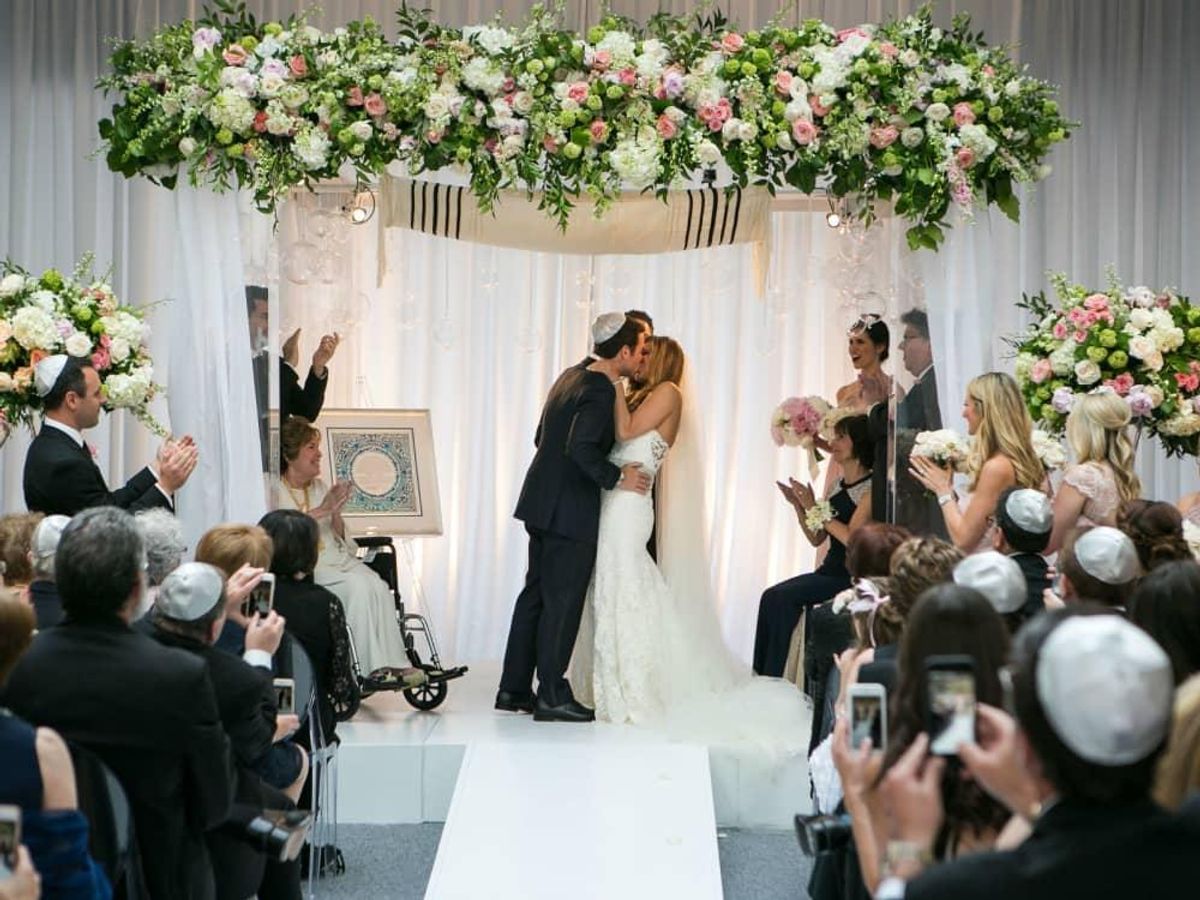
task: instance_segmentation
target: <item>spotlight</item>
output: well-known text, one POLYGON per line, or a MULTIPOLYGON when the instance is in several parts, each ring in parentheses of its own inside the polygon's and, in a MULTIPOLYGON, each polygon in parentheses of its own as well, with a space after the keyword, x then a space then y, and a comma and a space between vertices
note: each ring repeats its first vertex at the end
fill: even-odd
POLYGON ((826 216, 826 220, 828 227, 836 229, 841 225, 841 217, 836 211, 830 211, 826 216))
POLYGON ((375 212, 376 204, 373 192, 367 188, 361 188, 356 191, 351 200, 342 210, 352 224, 357 225, 363 224, 370 220, 375 212))

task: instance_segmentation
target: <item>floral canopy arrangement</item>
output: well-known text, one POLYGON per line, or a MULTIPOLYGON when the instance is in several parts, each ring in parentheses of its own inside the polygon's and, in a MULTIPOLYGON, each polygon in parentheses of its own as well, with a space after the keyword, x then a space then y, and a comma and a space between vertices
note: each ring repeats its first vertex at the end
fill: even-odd
POLYGON ((142 310, 122 304, 104 279, 94 277, 91 254, 83 256, 70 277, 50 268, 37 277, 8 260, 0 264, 0 430, 5 434, 14 423, 32 425, 43 404, 35 389, 34 366, 48 355, 63 354, 89 360, 99 375, 108 409, 126 408, 160 435, 166 433, 150 414, 147 406, 159 388, 153 381, 153 365, 146 344, 149 334, 142 310))
POLYGON ((837 31, 819 21, 739 32, 716 13, 690 20, 659 13, 643 26, 612 14, 582 35, 560 29, 558 12, 535 5, 525 26, 447 27, 405 6, 398 12, 399 38, 392 44, 369 18, 325 33, 297 18, 259 24, 240 3, 222 0, 200 20, 166 27, 145 41, 121 42, 110 57, 112 72, 98 83, 118 96, 110 118, 99 123, 110 168, 129 177, 142 174, 172 188, 182 171, 193 185, 248 187, 267 212, 292 188, 335 176, 346 165, 363 181, 398 160, 414 173, 452 167, 465 171, 481 207, 491 209, 502 188, 541 192, 541 206, 564 228, 574 199, 591 196, 600 212, 624 189, 667 191, 724 163, 737 187, 753 184, 855 198, 854 211, 869 224, 880 200, 910 221, 909 246, 938 248, 950 209, 993 203, 1015 220, 1020 209, 1013 185, 1045 176, 1047 151, 1070 133, 1049 85, 1024 74, 1002 49, 987 47, 962 16, 947 31, 933 25, 929 9, 887 24, 837 31))
POLYGON ((1125 289, 1110 271, 1107 291, 1096 291, 1067 281, 1064 275, 1051 276, 1058 302, 1053 304, 1042 292, 1019 303, 1038 319, 1026 335, 1012 339, 1017 351, 1015 373, 1032 417, 1054 433, 1062 433, 1076 395, 1097 390, 1113 390, 1127 401, 1135 423, 1162 442, 1169 455, 1196 455, 1200 449, 1200 309, 1169 289, 1154 291, 1142 286, 1125 289))

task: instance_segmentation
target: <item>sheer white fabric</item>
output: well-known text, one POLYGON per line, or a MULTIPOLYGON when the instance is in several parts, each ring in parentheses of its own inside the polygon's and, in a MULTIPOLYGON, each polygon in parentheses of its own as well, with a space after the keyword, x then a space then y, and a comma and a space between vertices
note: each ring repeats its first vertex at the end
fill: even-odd
POLYGON ((1069 466, 1063 471, 1063 483, 1076 489, 1085 499, 1084 506, 1076 523, 1077 527, 1106 525, 1111 526, 1115 525, 1117 512, 1120 505, 1120 498, 1116 480, 1110 466, 1104 463, 1093 461, 1069 466))

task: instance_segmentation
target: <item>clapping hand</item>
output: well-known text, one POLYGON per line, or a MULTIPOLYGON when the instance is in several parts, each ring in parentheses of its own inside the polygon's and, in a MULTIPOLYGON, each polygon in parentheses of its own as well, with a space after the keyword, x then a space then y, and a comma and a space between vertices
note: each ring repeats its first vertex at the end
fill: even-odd
POLYGON ((320 340, 319 345, 312 358, 312 370, 319 378, 324 375, 325 369, 340 343, 340 335, 336 333, 323 335, 320 340))
POLYGON ((185 436, 177 441, 169 439, 162 445, 157 455, 159 471, 158 480, 166 492, 172 494, 184 485, 196 467, 198 460, 198 448, 191 436, 185 436))
POLYGON ((285 341, 281 348, 281 352, 284 360, 294 368, 299 364, 299 341, 301 333, 301 329, 297 328, 285 341))
POLYGON ((790 485, 802 509, 806 511, 812 507, 816 502, 814 493, 810 485, 800 483, 793 478, 789 478, 790 485))

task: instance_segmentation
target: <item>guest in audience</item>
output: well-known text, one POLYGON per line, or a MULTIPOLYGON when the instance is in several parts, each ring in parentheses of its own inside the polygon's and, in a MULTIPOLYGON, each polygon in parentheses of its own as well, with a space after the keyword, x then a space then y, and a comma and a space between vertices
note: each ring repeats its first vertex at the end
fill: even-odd
POLYGON ((134 518, 142 539, 147 561, 146 572, 148 587, 142 608, 138 610, 137 618, 141 618, 153 605, 158 589, 168 575, 180 565, 187 549, 183 536, 181 522, 170 512, 160 508, 138 511, 134 518))
POLYGON ((1138 628, 1113 615, 1088 615, 1086 610, 1060 610, 1029 622, 1016 641, 1012 679, 1016 721, 990 704, 979 706, 978 744, 963 744, 958 755, 974 778, 1012 813, 1032 823, 1032 835, 1012 851, 976 854, 931 868, 927 862, 944 825, 940 789, 950 761, 927 757, 928 739, 921 734, 882 780, 881 795, 888 822, 887 875, 876 897, 933 900, 1085 897, 1094 900, 1178 896, 1186 885, 1200 883, 1200 858, 1195 851, 1200 835, 1200 800, 1187 804, 1177 817, 1151 803, 1151 788, 1169 730, 1173 685, 1170 662, 1160 648, 1138 628))
POLYGON ((1068 530, 1079 526, 1092 525, 1115 526, 1120 504, 1139 498, 1142 484, 1134 471, 1135 452, 1127 433, 1130 417, 1129 405, 1116 392, 1077 395, 1066 423, 1067 442, 1076 460, 1063 471, 1062 482, 1054 496, 1054 528, 1046 553, 1057 553, 1068 530))
POLYGON ((1179 560, 1189 560, 1193 558, 1183 534, 1182 516, 1171 503, 1137 499, 1122 503, 1117 518, 1117 527, 1127 535, 1134 544, 1143 569, 1148 572, 1162 563, 1179 560))
POLYGON ((994 549, 1008 556, 1018 565, 1026 582, 1027 592, 1025 605, 1020 612, 1021 620, 1031 618, 1044 608, 1043 598, 1046 590, 1050 588, 1049 567, 1043 554, 1050 540, 1053 526, 1053 510, 1049 499, 1042 491, 1022 488, 1010 488, 1001 493, 995 514, 996 528, 994 535, 994 549))
POLYGON ((31 552, 34 532, 43 518, 42 513, 17 513, 0 516, 0 572, 3 576, 3 585, 24 595, 33 578, 31 552))
MULTIPOLYGON (((965 655, 973 660, 976 697, 979 701, 997 705, 1003 700, 999 671, 1006 661, 1009 648, 1009 632, 998 614, 978 591, 953 584, 941 584, 926 591, 912 610, 902 643, 895 695, 891 698, 888 737, 880 777, 885 777, 922 735, 928 719, 927 660, 932 656, 965 655)), ((987 793, 952 755, 940 773, 937 794, 945 813, 928 848, 935 860, 953 859, 992 849, 1010 813, 987 793)), ((846 793, 846 807, 851 816, 854 838, 865 887, 874 892, 881 878, 878 866, 881 854, 876 835, 880 811, 866 795, 874 790, 873 778, 865 777, 871 762, 861 748, 850 748, 847 724, 841 720, 834 733, 834 754, 846 793)))
POLYGON ((63 620, 64 612, 55 581, 54 562, 58 545, 62 532, 70 521, 66 516, 51 515, 42 518, 34 532, 30 554, 33 579, 29 586, 29 596, 37 615, 37 629, 40 631, 58 624, 63 620))
POLYGON ((319 718, 326 741, 334 741, 336 721, 335 704, 342 704, 357 690, 351 659, 351 652, 344 613, 338 597, 314 581, 313 573, 317 563, 319 533, 314 518, 294 510, 277 510, 266 515, 259 524, 272 540, 273 552, 270 569, 276 575, 275 608, 287 619, 287 630, 303 647, 313 664, 318 693, 319 718))
MULTIPOLYGON (((211 528, 201 538, 195 551, 195 561, 214 565, 224 573, 230 579, 240 570, 267 571, 270 567, 273 550, 271 539, 260 526, 224 524, 211 528)), ((270 617, 247 617, 242 610, 241 602, 227 604, 225 624, 216 643, 217 647, 236 656, 242 656, 246 649, 247 632, 268 627, 270 617)))
POLYGON ((320 478, 322 456, 319 431, 303 418, 293 416, 282 425, 280 437, 282 460, 281 476, 274 484, 274 509, 297 510, 313 519, 319 529, 320 549, 313 575, 315 583, 336 594, 345 610, 361 669, 377 683, 416 686, 427 680, 424 672, 408 665, 407 652, 399 629, 394 596, 386 583, 357 557, 355 545, 347 537, 340 511, 350 496, 351 485, 340 482, 328 490, 320 478))
POLYGON ((845 563, 845 547, 852 534, 870 519, 870 467, 873 457, 866 416, 852 414, 837 418, 830 447, 833 458, 842 467, 843 477, 834 492, 826 498, 835 516, 819 528, 811 528, 806 520, 816 501, 811 487, 791 479, 789 485, 777 484, 793 508, 804 535, 815 548, 828 541, 830 550, 815 572, 794 577, 767 589, 760 600, 752 666, 757 674, 779 677, 784 671, 793 632, 806 608, 829 599, 850 585, 845 563))
POLYGON ((191 655, 161 646, 128 626, 144 590, 142 573, 145 562, 141 539, 131 514, 104 506, 79 513, 63 532, 55 562, 56 579, 67 617, 61 625, 39 633, 10 676, 2 698, 13 711, 32 723, 49 727, 94 753, 115 773, 129 797, 147 886, 154 898, 212 898, 214 881, 202 835, 227 817, 233 786, 229 744, 222 727, 205 663, 191 655))
POLYGON ((1015 633, 1028 617, 1023 613, 1028 597, 1028 586, 1022 570, 1012 558, 997 551, 984 551, 964 558, 954 569, 953 580, 958 585, 976 590, 988 601, 1004 621, 1011 635, 1015 633))
POLYGON ((1175 693, 1173 715, 1169 741, 1158 766, 1153 795, 1155 801, 1165 809, 1178 810, 1188 798, 1200 791, 1200 675, 1193 675, 1179 685, 1175 693))
POLYGON ((1061 600, 1073 604, 1093 602, 1123 613, 1141 572, 1138 556, 1133 544, 1122 531, 1105 526, 1076 529, 1068 534, 1058 557, 1058 567, 1061 574, 1061 600))
POLYGON ((993 547, 989 521, 993 515, 1001 493, 1009 487, 1043 489, 1047 482, 1045 470, 1031 443, 1032 423, 1016 382, 1006 373, 990 372, 973 379, 968 386, 963 407, 963 417, 974 440, 968 461, 969 475, 968 491, 961 500, 961 507, 956 500, 951 469, 941 467, 928 457, 910 457, 910 473, 922 484, 936 495, 950 539, 964 553, 993 547))
MULTIPOLYGON (((22 818, 22 839, 42 880, 41 887, 47 897, 80 898, 110 898, 111 889, 104 875, 88 854, 88 822, 78 810, 74 769, 68 748, 59 734, 49 727, 37 727, 0 707, 0 804, 19 806, 22 818)), ((0 588, 0 689, 33 636, 34 611, 10 592, 0 588)))
POLYGON ((120 489, 110 492, 81 432, 96 426, 104 403, 99 376, 89 362, 60 354, 41 360, 34 369, 37 395, 43 399, 43 426, 27 451, 23 477, 25 502, 30 511, 71 516, 85 508, 105 505, 134 510, 156 507, 172 508, 174 493, 184 485, 197 464, 198 451, 191 437, 164 442, 156 460, 157 471, 145 467, 120 489))
MULTIPOLYGON (((164 646, 179 648, 206 661, 221 721, 232 747, 236 774, 234 801, 255 809, 290 809, 299 798, 308 774, 307 754, 297 745, 283 741, 300 726, 297 715, 278 715, 271 669, 253 666, 213 646, 226 614, 225 575, 213 565, 193 562, 176 567, 164 580, 149 616, 155 639, 164 646), (269 763, 277 769, 286 787, 283 794, 269 787, 259 777, 258 770, 269 763)), ((237 827, 209 832, 206 840, 213 859, 218 898, 237 900, 256 894, 263 898, 264 877, 272 896, 300 896, 299 863, 268 862, 262 852, 246 844, 237 827), (291 885, 291 890, 281 889, 280 883, 291 885)), ((236 591, 238 603, 248 597, 250 586, 236 591)))
POLYGON ((1130 620, 1147 632, 1163 648, 1171 662, 1176 684, 1180 684, 1200 670, 1200 565, 1190 560, 1164 562, 1142 578, 1133 592, 1129 602, 1130 620))

